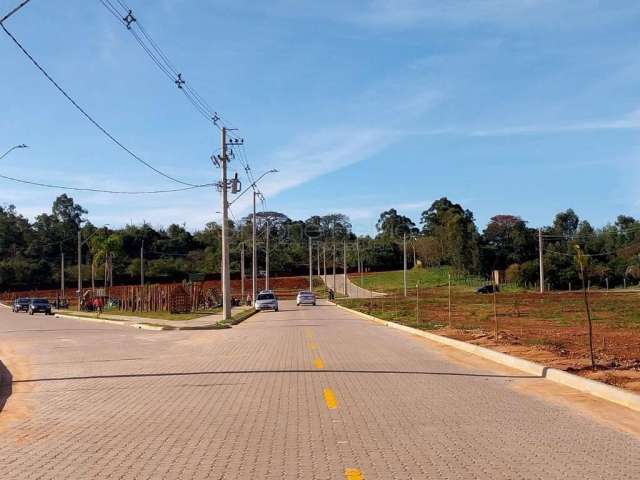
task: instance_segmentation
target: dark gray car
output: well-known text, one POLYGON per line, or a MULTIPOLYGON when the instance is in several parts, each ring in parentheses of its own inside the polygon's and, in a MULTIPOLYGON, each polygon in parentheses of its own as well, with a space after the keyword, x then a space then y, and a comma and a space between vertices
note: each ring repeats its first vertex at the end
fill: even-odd
POLYGON ((51 305, 47 299, 39 299, 35 298, 37 299, 32 299, 29 305, 28 312, 30 316, 36 313, 43 313, 46 315, 51 315, 52 313, 51 305))

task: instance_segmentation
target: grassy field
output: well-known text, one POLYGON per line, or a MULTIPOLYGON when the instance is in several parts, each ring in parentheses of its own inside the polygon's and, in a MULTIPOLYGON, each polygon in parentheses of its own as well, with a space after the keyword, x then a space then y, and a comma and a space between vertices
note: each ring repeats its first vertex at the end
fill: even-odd
MULTIPOLYGON (((581 292, 554 292, 542 294, 531 291, 504 289, 496 295, 495 315, 492 295, 476 294, 469 281, 453 281, 450 312, 446 268, 410 270, 409 274, 409 290, 406 298, 403 294, 402 271, 366 274, 362 283, 359 278, 352 278, 353 282, 373 290, 388 293, 385 297, 365 299, 340 299, 341 304, 383 319, 422 329, 432 330, 436 333, 494 348, 557 367, 572 370, 583 370, 588 363, 588 341, 584 300, 581 292), (497 327, 499 334, 497 340, 494 333, 497 327), (420 282, 420 287, 417 295, 416 283, 420 282)), ((594 323, 594 342, 598 364, 610 376, 605 381, 622 386, 631 385, 640 392, 640 294, 632 291, 622 292, 597 290, 589 294, 594 323)))
MULTIPOLYGON (((444 266, 443 267, 421 268, 414 268, 407 271, 407 284, 409 288, 415 288, 417 284, 422 288, 440 287, 447 286, 449 281, 449 275, 451 275, 451 285, 472 290, 489 282, 481 276, 464 274, 453 270, 450 267, 444 266)), ((403 289, 403 271, 390 271, 386 272, 367 273, 361 277, 357 275, 350 276, 350 280, 357 285, 370 290, 382 292, 391 292, 403 289)), ((521 289, 511 285, 504 285, 502 290, 509 291, 520 291, 521 289)))
MULTIPOLYGON (((173 314, 169 312, 131 312, 116 310, 105 310, 102 314, 112 316, 128 316, 152 319, 156 319, 176 321, 184 321, 191 320, 214 314, 222 312, 220 308, 198 312, 178 314, 173 314)), ((84 316, 94 318, 98 318, 96 312, 80 312, 73 310, 66 311, 62 309, 59 313, 64 314, 84 316)))

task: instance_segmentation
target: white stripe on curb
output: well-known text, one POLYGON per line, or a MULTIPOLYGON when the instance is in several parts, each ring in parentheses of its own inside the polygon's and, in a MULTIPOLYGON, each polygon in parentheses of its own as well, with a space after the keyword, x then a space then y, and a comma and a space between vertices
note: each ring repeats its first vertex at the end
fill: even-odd
POLYGON ((400 324, 383 320, 367 314, 336 304, 337 307, 350 312, 364 318, 386 326, 428 339, 432 341, 452 347, 531 374, 597 397, 622 405, 636 411, 640 411, 640 395, 614 386, 568 373, 564 371, 548 367, 526 360, 472 344, 427 332, 400 324))

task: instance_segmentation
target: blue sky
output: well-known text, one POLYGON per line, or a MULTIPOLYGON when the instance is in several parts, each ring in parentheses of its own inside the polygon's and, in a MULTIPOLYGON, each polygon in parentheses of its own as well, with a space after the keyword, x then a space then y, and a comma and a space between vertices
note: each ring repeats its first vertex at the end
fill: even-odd
MULTIPOLYGON (((262 189, 267 197, 267 208, 298 218, 338 211, 350 216, 357 233, 371 233, 380 212, 392 207, 416 220, 435 198, 446 196, 473 211, 481 229, 493 214, 518 214, 535 226, 551 223, 554 214, 569 207, 598 226, 623 213, 640 217, 640 89, 640 3, 635 1, 485 0, 453 0, 265 1, 127 0, 136 15, 190 83, 241 132, 255 174, 277 167, 280 173, 266 177, 262 189)), ((219 174, 208 159, 219 144, 219 136, 160 72, 134 41, 97 0, 33 1, 5 24, 64 87, 131 149, 159 168, 193 182, 216 181, 219 174)), ((54 183, 122 189, 173 188, 173 184, 141 166, 109 142, 55 91, 3 33, 0 37, 1 106, 0 151, 22 141, 32 148, 14 152, 1 162, 0 173, 54 183)), ((89 210, 92 222, 118 225, 148 221, 157 226, 183 222, 193 230, 220 216, 218 193, 208 190, 136 198, 73 192, 73 197, 89 210)), ((47 209, 59 192, 0 181, 0 204, 13 203, 29 217, 47 209)), ((233 206, 236 218, 249 212, 249 194, 233 206)), ((0 0, 0 13, 10 10, 18 0, 0 0)))

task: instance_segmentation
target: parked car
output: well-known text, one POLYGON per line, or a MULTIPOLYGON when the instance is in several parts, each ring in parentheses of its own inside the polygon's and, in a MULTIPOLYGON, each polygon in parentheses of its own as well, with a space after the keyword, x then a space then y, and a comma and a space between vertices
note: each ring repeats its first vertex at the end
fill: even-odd
POLYGON ((298 295, 297 293, 296 304, 299 306, 303 304, 312 305, 316 306, 316 296, 313 292, 309 291, 299 291, 298 295))
MULTIPOLYGON (((490 284, 489 285, 485 285, 481 287, 476 290, 476 293, 485 294, 493 293, 494 291, 494 285, 490 284)), ((499 286, 495 284, 495 291, 499 293, 499 286)))
POLYGON ((255 303, 255 310, 269 310, 278 311, 278 303, 277 298, 273 292, 269 290, 265 290, 260 292, 257 296, 255 303))
POLYGON ((14 302, 12 308, 13 313, 26 312, 28 311, 31 300, 30 298, 16 298, 14 302))
POLYGON ((47 315, 52 315, 52 310, 51 305, 47 299, 40 299, 36 298, 32 299, 29 305, 28 310, 29 315, 32 315, 36 313, 44 313, 47 315))

